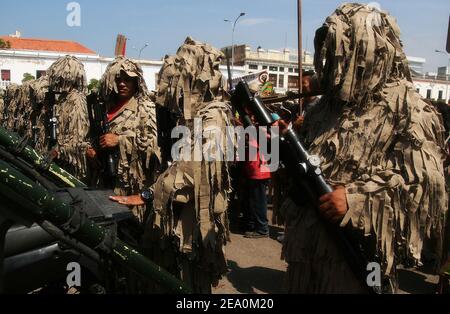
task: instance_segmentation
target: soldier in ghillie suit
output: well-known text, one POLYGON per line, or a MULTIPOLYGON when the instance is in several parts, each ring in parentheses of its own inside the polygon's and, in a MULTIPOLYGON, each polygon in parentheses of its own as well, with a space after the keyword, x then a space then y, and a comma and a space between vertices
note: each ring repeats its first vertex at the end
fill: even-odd
POLYGON ((36 80, 31 80, 23 83, 19 88, 17 101, 17 105, 15 109, 14 115, 15 117, 14 130, 18 135, 23 137, 28 135, 30 117, 33 109, 31 103, 31 86, 36 80))
POLYGON ((70 56, 66 56, 59 59, 51 65, 47 72, 50 96, 47 97, 46 104, 46 132, 47 134, 44 145, 56 160, 59 165, 81 180, 87 181, 88 171, 86 156, 86 150, 90 145, 88 140, 89 124, 86 97, 86 76, 83 64, 76 57, 70 56), (50 131, 51 127, 48 122, 51 118, 52 109, 54 109, 54 115, 57 120, 56 127, 57 135, 56 143, 52 143, 50 131))
MULTIPOLYGON (((181 269, 181 278, 197 293, 211 293, 211 285, 216 285, 223 274, 227 271, 224 247, 229 237, 227 211, 230 188, 229 166, 226 157, 230 149, 234 151, 234 141, 227 142, 227 137, 205 136, 201 139, 204 148, 208 148, 207 156, 214 155, 215 159, 210 161, 195 156, 195 148, 194 125, 204 130, 214 128, 214 132, 220 132, 225 135, 227 126, 231 126, 232 113, 229 104, 222 99, 222 76, 218 69, 224 54, 209 45, 187 38, 175 56, 166 57, 160 75, 157 103, 171 111, 174 115, 179 117, 176 125, 184 127, 190 131, 189 154, 192 161, 176 159, 171 165, 158 179, 153 187, 154 193, 153 212, 147 221, 146 234, 144 245, 150 257, 164 268, 176 273, 181 269)), ((143 202, 135 196, 127 198, 115 198, 118 202, 126 203, 143 202)))
POLYGON ((4 107, 5 101, 4 103, 5 94, 6 92, 2 89, 0 89, 0 126, 2 126, 3 120, 4 107))
POLYGON ((27 130, 27 136, 31 139, 30 143, 37 151, 44 152, 49 148, 44 146, 46 141, 46 121, 45 106, 46 96, 49 88, 48 75, 43 75, 38 79, 33 81, 30 85, 30 98, 32 110, 30 116, 28 123, 27 130))
POLYGON ((14 122, 15 124, 14 115, 17 106, 19 91, 19 85, 15 84, 12 84, 7 86, 4 97, 4 108, 2 112, 2 117, 1 125, 10 131, 14 131, 14 122))
POLYGON ((420 265, 423 240, 432 236, 442 243, 444 220, 447 204, 443 166, 444 156, 444 131, 441 119, 435 109, 424 102, 415 90, 400 39, 400 31, 394 19, 387 13, 366 5, 344 4, 336 10, 316 33, 315 44, 315 67, 325 94, 305 120, 303 135, 311 153, 321 157, 324 177, 336 190, 320 198, 320 210, 299 193, 293 194, 284 204, 286 223, 286 236, 283 250, 288 266, 288 293, 355 293, 366 292, 368 287, 352 271, 335 239, 328 234, 323 220, 347 228, 370 262, 377 262, 381 265, 383 292, 396 291, 396 267, 401 263, 410 266, 420 265))
MULTIPOLYGON (((100 138, 100 148, 96 148, 99 154, 109 151, 115 155, 116 173, 112 178, 102 178, 100 185, 108 185, 114 189, 115 194, 120 196, 138 193, 143 190, 145 186, 149 186, 154 183, 158 173, 160 155, 157 140, 157 130, 155 105, 150 99, 141 68, 138 64, 129 59, 122 57, 117 57, 108 67, 101 80, 99 89, 100 97, 106 104, 106 114, 109 125, 109 132, 100 138)), ((132 208, 135 215, 142 223, 144 217, 144 206, 132 208)), ((87 153, 92 157, 97 155, 93 148, 87 153)))

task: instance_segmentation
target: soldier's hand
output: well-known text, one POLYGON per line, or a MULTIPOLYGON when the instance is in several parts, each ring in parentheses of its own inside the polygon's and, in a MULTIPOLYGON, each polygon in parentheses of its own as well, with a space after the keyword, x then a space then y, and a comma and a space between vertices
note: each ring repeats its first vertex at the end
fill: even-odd
POLYGON ((299 116, 293 124, 293 128, 298 132, 300 130, 304 123, 304 116, 299 116))
POLYGON ((119 136, 115 134, 109 133, 106 134, 100 137, 100 144, 101 148, 105 149, 108 148, 113 148, 119 145, 119 136))
POLYGON ((143 199, 142 199, 140 195, 133 195, 131 196, 110 196, 109 199, 123 205, 132 206, 138 206, 145 205, 145 203, 143 199))
POLYGON ((60 155, 60 154, 57 149, 53 149, 52 151, 51 149, 50 156, 52 160, 59 159, 60 155))
POLYGON ((333 192, 322 196, 319 200, 320 204, 319 209, 321 215, 328 221, 332 223, 338 223, 343 219, 346 214, 348 210, 348 206, 346 196, 346 191, 344 187, 340 186, 335 188, 333 192))
POLYGON ((87 157, 92 160, 93 159, 95 159, 97 155, 97 152, 94 150, 96 149, 94 149, 90 147, 90 148, 87 149, 86 154, 87 157))

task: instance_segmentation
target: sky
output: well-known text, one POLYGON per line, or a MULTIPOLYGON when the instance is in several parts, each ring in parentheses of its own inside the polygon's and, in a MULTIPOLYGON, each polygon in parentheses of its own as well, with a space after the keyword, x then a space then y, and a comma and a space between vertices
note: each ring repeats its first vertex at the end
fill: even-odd
MULTIPOLYGON (((147 43, 149 44, 142 52, 142 58, 159 60, 167 54, 174 54, 187 36, 209 43, 218 48, 230 45, 232 38, 232 25, 223 21, 226 19, 234 21, 242 11, 246 13, 238 22, 235 32, 235 44, 248 44, 253 50, 260 46, 266 49, 297 48, 297 0, 102 0, 81 0, 75 1, 81 6, 80 26, 71 27, 67 23, 67 17, 71 12, 66 9, 71 0, 42 0, 38 1, 16 0, 12 1, 2 1, 0 15, 0 35, 12 34, 17 30, 21 31, 23 37, 69 40, 77 41, 103 56, 113 56, 117 33, 121 33, 129 37, 127 54, 131 57, 137 57, 141 48, 147 43)), ((402 38, 407 55, 426 58, 425 71, 437 72, 437 66, 446 66, 448 61, 446 54, 434 52, 436 49, 445 50, 450 9, 450 0, 377 0, 381 7, 395 17, 402 31, 402 38)), ((314 32, 324 21, 343 1, 335 0, 303 0, 303 48, 313 52, 314 32)), ((360 1, 367 4, 372 1, 360 1)))

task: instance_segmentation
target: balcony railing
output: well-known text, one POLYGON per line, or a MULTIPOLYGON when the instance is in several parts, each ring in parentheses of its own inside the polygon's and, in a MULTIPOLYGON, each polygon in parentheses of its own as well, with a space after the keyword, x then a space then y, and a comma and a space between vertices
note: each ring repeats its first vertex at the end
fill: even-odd
POLYGON ((4 89, 8 86, 11 85, 11 81, 1 81, 0 79, 0 88, 4 89))

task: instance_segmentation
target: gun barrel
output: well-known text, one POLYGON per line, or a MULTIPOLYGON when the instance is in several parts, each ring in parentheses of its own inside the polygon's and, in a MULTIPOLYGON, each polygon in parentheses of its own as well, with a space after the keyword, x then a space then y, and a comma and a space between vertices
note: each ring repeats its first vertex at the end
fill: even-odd
POLYGON ((326 182, 323 176, 319 167, 311 164, 309 152, 305 149, 295 131, 290 127, 285 131, 283 136, 288 143, 291 150, 295 157, 302 163, 306 163, 306 172, 308 176, 312 179, 315 187, 315 190, 318 194, 320 196, 333 192, 333 190, 326 182))
POLYGON ((30 217, 35 221, 42 221, 47 220, 62 230, 66 234, 98 252, 104 254, 108 254, 116 262, 137 272, 146 279, 157 283, 175 293, 189 293, 190 291, 184 283, 174 277, 169 273, 140 254, 131 247, 114 236, 109 230, 97 225, 74 207, 67 204, 53 195, 44 188, 2 160, 0 160, 0 195, 3 199, 3 203, 13 207, 17 214, 30 217))
POLYGON ((19 145, 21 141, 19 137, 15 134, 9 132, 1 126, 0 128, 0 145, 6 148, 8 151, 13 152, 18 156, 36 168, 44 168, 47 174, 58 181, 69 187, 85 187, 85 184, 69 173, 55 164, 54 163, 48 164, 46 160, 32 148, 30 146, 26 146, 24 149, 18 150, 14 149, 19 145))

